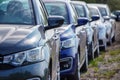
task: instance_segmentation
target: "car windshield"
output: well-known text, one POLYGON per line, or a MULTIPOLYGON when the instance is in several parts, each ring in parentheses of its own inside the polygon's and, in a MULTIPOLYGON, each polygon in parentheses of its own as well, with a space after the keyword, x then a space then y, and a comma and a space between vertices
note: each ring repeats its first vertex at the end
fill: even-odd
POLYGON ((64 3, 50 2, 45 2, 45 4, 48 14, 51 15, 63 16, 65 20, 64 23, 64 24, 68 24, 69 22, 68 16, 67 13, 68 15, 67 11, 66 6, 64 3))
POLYGON ((86 17, 86 14, 85 9, 83 5, 78 5, 74 4, 74 6, 78 15, 78 17, 86 17))
POLYGON ((29 1, 31 0, 0 0, 0 16, 1 20, 0 18, 0 24, 24 24, 31 25, 35 24, 34 19, 32 18, 34 18, 33 14, 33 10, 32 10, 30 2, 29 1))
POLYGON ((105 8, 98 7, 99 10, 102 16, 107 16, 107 12, 105 8))
POLYGON ((93 8, 89 8, 91 16, 92 15, 99 15, 99 13, 98 13, 97 9, 93 8))

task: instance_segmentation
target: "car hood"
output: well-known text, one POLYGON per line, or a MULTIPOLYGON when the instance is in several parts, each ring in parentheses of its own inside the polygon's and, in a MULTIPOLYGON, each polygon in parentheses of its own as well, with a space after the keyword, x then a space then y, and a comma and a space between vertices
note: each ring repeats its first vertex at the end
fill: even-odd
POLYGON ((24 25, 18 25, 20 26, 16 25, 0 25, 0 55, 6 55, 18 52, 24 51, 35 47, 38 46, 37 44, 41 37, 39 36, 41 36, 37 28, 36 30, 33 26, 29 25, 30 26, 26 25, 28 26, 24 25), (35 35, 36 34, 38 35, 35 35))

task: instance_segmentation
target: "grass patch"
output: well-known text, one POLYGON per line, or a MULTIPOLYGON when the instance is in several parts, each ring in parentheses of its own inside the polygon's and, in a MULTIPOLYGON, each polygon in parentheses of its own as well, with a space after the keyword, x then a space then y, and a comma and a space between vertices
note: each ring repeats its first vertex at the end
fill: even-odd
POLYGON ((90 67, 98 67, 98 63, 101 62, 105 61, 104 60, 104 56, 106 55, 103 54, 101 55, 97 58, 90 62, 90 67))
POLYGON ((114 74, 115 76, 116 71, 114 70, 109 70, 111 71, 107 71, 102 74, 103 75, 107 78, 110 79, 114 74))
POLYGON ((112 51, 110 53, 111 56, 118 55, 120 54, 120 49, 112 51))

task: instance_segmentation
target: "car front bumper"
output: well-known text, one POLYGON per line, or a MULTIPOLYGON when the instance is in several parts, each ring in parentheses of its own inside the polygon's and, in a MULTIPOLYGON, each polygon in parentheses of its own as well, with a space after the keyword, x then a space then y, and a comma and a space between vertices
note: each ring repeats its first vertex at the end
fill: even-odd
POLYGON ((0 70, 0 80, 46 80, 46 76, 44 75, 46 75, 48 70, 47 71, 48 67, 48 63, 44 61, 43 62, 35 63, 36 64, 31 64, 26 66, 22 66, 10 69, 5 70, 4 68, 4 70, 0 70))
POLYGON ((77 67, 76 65, 77 65, 77 52, 74 46, 73 48, 68 48, 68 49, 65 49, 60 52, 60 67, 62 67, 61 71, 60 71, 61 78, 68 77, 68 76, 72 76, 75 75, 75 72, 77 67), (65 61, 67 61, 69 59, 70 62, 69 62, 68 63, 66 62, 66 66, 69 63, 69 65, 68 65, 69 67, 65 69, 65 68, 63 69, 63 67, 65 65, 65 61), (69 65, 70 65, 70 66, 69 65))

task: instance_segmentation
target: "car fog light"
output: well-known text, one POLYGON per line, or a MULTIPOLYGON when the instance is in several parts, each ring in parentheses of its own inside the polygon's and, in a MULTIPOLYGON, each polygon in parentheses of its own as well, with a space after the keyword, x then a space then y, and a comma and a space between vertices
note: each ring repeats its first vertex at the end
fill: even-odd
POLYGON ((73 63, 73 59, 69 57, 70 58, 65 58, 60 60, 60 70, 63 71, 61 70, 66 70, 70 69, 73 63))

